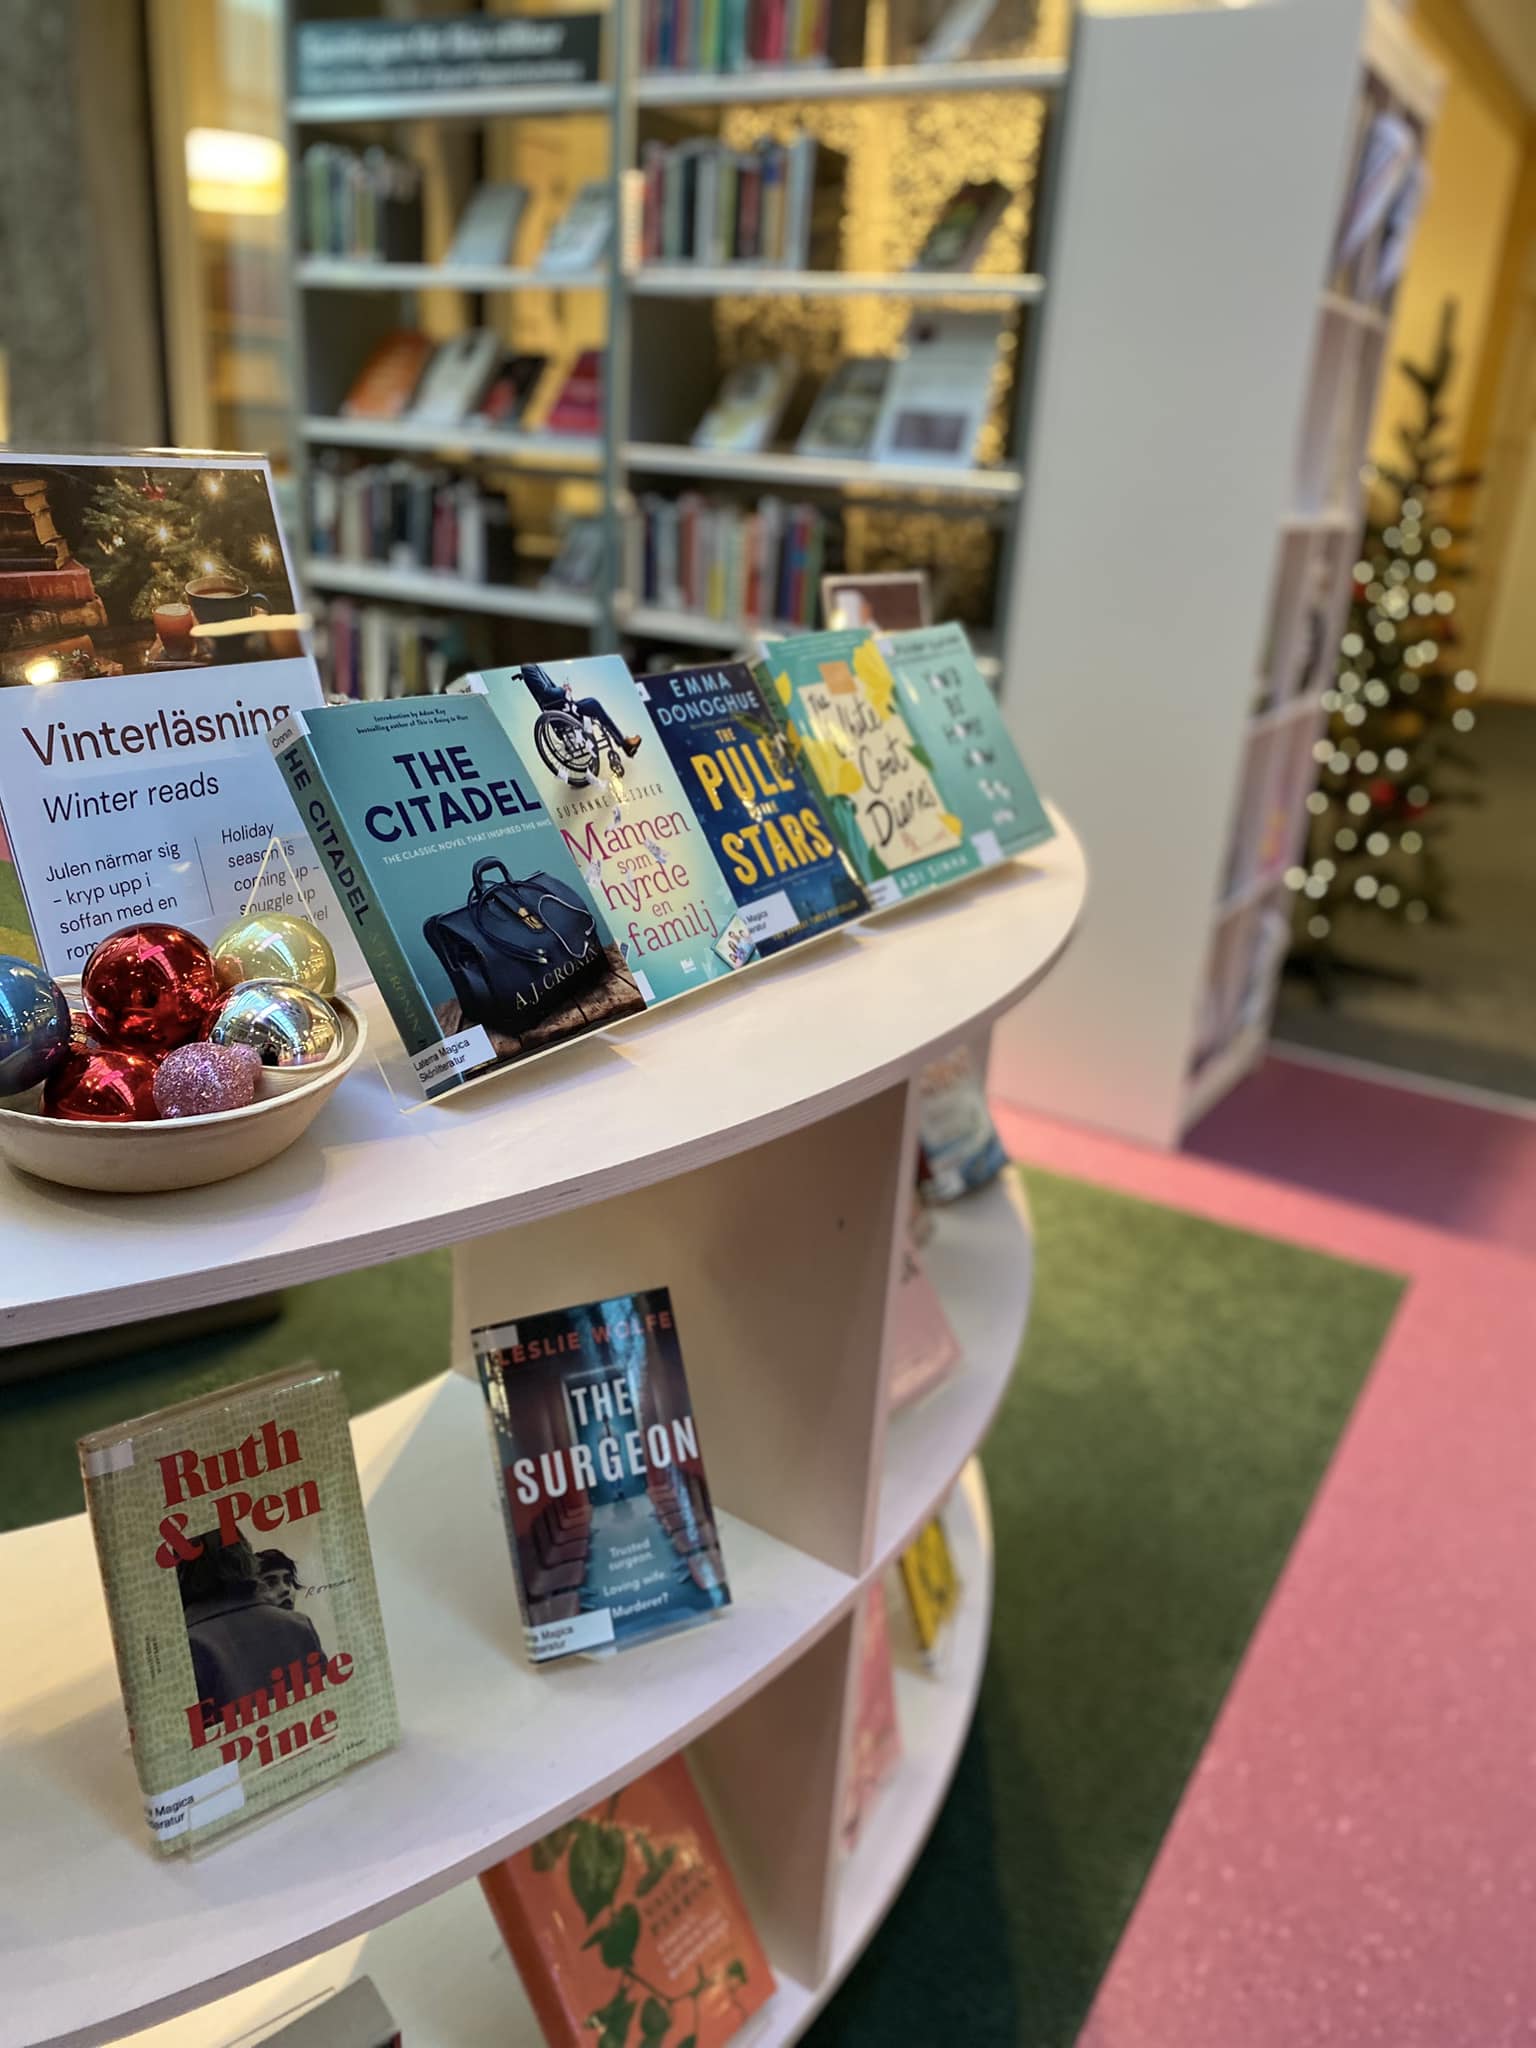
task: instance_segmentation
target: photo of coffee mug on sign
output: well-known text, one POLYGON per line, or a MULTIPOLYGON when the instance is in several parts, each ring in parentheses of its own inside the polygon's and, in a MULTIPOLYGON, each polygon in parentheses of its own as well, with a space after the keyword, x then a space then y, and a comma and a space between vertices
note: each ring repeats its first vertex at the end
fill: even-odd
MULTIPOLYGON (((215 571, 198 577, 184 585, 187 602, 198 625, 225 624, 232 621, 269 615, 273 609, 266 598, 234 574, 215 571)), ((211 642, 215 659, 249 660, 247 646, 253 635, 222 635, 211 642)))
POLYGON ((303 653, 267 464, 253 459, 158 461, 151 468, 117 458, 34 459, 0 456, 0 685, 206 666, 216 662, 258 660, 303 653))

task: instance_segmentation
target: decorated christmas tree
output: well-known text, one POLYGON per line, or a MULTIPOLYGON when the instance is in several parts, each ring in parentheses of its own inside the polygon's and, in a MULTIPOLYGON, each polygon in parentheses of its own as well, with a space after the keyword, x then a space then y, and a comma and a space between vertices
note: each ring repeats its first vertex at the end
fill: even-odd
POLYGON ((1336 679, 1321 700, 1330 717, 1327 735, 1318 742, 1319 783, 1308 799, 1309 825, 1304 860, 1286 876, 1297 895, 1297 953, 1326 986, 1333 970, 1352 964, 1340 954, 1341 927, 1387 918, 1410 926, 1450 920, 1444 848, 1452 807, 1471 800, 1474 765, 1457 743, 1475 722, 1469 703, 1477 678, 1457 657, 1457 585, 1466 577, 1465 540, 1451 525, 1450 509, 1476 477, 1453 468, 1446 433, 1445 390, 1454 366, 1454 302, 1446 301, 1431 361, 1398 365, 1415 390, 1416 416, 1397 430, 1403 461, 1367 469, 1368 514, 1336 679))
POLYGON ((181 593, 188 580, 221 572, 271 596, 287 594, 287 585, 263 476, 259 470, 186 468, 156 470, 104 467, 84 509, 83 524, 96 585, 117 613, 147 619, 157 604, 181 593))

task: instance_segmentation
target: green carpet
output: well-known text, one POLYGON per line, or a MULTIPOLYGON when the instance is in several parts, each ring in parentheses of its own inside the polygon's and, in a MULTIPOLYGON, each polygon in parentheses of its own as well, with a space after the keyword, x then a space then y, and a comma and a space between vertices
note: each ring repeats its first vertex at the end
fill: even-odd
POLYGON ((74 1444, 80 1434, 307 1359, 337 1367, 343 1374, 350 1411, 358 1414, 443 1371, 449 1363, 450 1255, 443 1251, 287 1291, 281 1314, 243 1330, 173 1344, 0 1387, 0 1530, 81 1512, 83 1501, 74 1444))
POLYGON ((1033 1170, 1026 1175, 1037 1228, 1037 1287, 1020 1368, 983 1455, 993 1506, 998 1567, 994 1630, 977 1721, 930 1845, 887 1921, 807 2042, 818 2048, 962 2041, 970 2048, 1070 2048, 1253 1628, 1403 1291, 1400 1279, 1033 1170))
MULTIPOLYGON (((1398 1279, 1048 1175, 1030 1173, 1040 1276, 1023 1363, 986 1449, 999 1555, 995 1627, 978 1720, 929 1848, 884 1928, 810 2038, 815 2048, 881 2048, 955 2040, 976 2048, 1065 2048, 1073 2040, 1241 1653, 1382 1338, 1402 1288, 1398 1279)), ((289 1293, 282 1317, 260 1328, 0 1389, 0 1513, 12 1525, 75 1512, 81 1503, 72 1442, 81 1431, 307 1356, 340 1366, 354 1412, 393 1395, 447 1363, 448 1260, 435 1255, 289 1293)))

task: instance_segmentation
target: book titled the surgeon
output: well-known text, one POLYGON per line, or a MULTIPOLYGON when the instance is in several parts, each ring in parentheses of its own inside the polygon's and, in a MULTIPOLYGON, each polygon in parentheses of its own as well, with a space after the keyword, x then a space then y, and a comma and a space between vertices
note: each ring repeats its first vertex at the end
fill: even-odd
POLYGON ((963 626, 954 623, 884 634, 878 643, 896 680, 899 700, 906 719, 931 763, 939 785, 985 866, 1022 852, 1053 838, 1054 829, 1003 719, 998 703, 977 665, 963 626))
POLYGON ((84 1436, 78 1449, 146 1820, 158 1850, 168 1854, 198 1847, 395 1744, 398 1722, 340 1375, 308 1365, 277 1373, 84 1436))
POLYGON ((529 1655, 536 1662, 618 1648, 707 1621, 729 1604, 730 1598, 669 1291, 658 1288, 479 1328, 473 1332, 529 1655))
POLYGON ((860 915, 868 908, 864 891, 832 833, 821 803, 788 746, 781 724, 771 713, 751 669, 741 662, 643 676, 635 682, 721 865, 757 951, 766 957, 860 915))
POLYGON ((940 785, 931 758, 903 714, 894 679, 872 635, 860 628, 787 638, 772 643, 765 652, 770 681, 797 756, 804 761, 827 806, 835 830, 874 906, 882 908, 962 878, 982 863, 940 785))
POLYGON ((485 692, 524 762, 538 792, 648 1002, 666 1000, 722 977, 754 958, 755 949, 706 834, 624 661, 615 654, 487 671, 456 686, 485 692))
POLYGON ((483 697, 457 695, 328 707, 295 715, 269 737, 302 818, 399 1030, 421 1086, 430 1096, 644 1008, 644 1000, 534 783, 498 718, 483 697))

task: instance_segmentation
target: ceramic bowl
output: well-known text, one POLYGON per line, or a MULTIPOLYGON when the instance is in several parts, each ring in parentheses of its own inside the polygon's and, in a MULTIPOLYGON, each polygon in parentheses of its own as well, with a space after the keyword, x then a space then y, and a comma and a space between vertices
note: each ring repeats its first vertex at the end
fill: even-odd
POLYGON ((145 1193, 190 1188, 231 1178, 276 1157, 303 1134, 363 1051, 367 1027, 362 1013, 343 996, 329 997, 343 1025, 341 1054, 299 1085, 266 1096, 243 1108, 188 1118, 121 1124, 65 1121, 14 1108, 0 1108, 0 1155, 13 1167, 58 1184, 111 1193, 145 1193))

